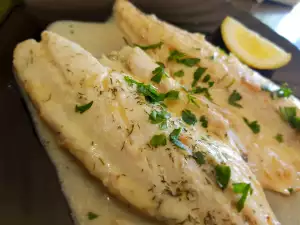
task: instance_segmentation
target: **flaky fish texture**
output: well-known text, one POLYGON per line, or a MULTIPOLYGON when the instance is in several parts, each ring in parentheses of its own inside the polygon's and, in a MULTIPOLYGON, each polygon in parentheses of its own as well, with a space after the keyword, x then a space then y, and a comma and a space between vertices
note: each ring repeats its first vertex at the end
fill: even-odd
POLYGON ((159 20, 154 15, 146 15, 133 6, 129 1, 118 0, 114 7, 114 15, 118 25, 123 32, 128 42, 133 45, 146 46, 160 44, 159 48, 149 48, 145 50, 154 60, 163 63, 169 75, 187 90, 195 89, 198 94, 208 97, 217 114, 221 115, 223 121, 229 125, 222 128, 226 135, 225 139, 229 138, 231 145, 239 149, 241 155, 248 164, 264 188, 280 192, 287 195, 294 191, 300 190, 300 139, 299 132, 292 128, 289 123, 282 118, 279 107, 295 107, 299 116, 300 103, 292 96, 288 98, 276 97, 278 87, 240 62, 235 56, 226 54, 206 41, 203 35, 186 31, 159 20), (196 71, 199 67, 204 72, 196 79, 196 71), (196 64, 186 66, 192 60, 198 60, 196 64), (181 77, 175 74, 181 72, 181 77))
POLYGON ((162 131, 159 126, 149 121, 149 114, 154 110, 158 111, 167 110, 162 104, 155 104, 145 100, 142 83, 137 78, 102 65, 89 53, 79 46, 51 32, 44 32, 40 43, 33 40, 27 40, 16 47, 14 54, 14 65, 18 78, 42 118, 56 134, 61 145, 77 158, 93 176, 97 177, 112 193, 145 213, 171 225, 180 224, 222 224, 275 225, 279 224, 269 206, 259 183, 239 154, 217 139, 206 135, 205 129, 185 125, 180 117, 170 113, 170 117, 166 118, 167 128, 162 131), (242 195, 233 191, 233 183, 239 183, 250 184, 253 191, 249 191, 244 207, 239 212, 236 207, 242 195), (230 167, 231 173, 228 185, 222 189, 216 175, 216 166, 230 167), (167 136, 165 143, 154 147, 151 143, 152 136, 160 134, 167 136), (169 137, 176 128, 182 129, 178 139, 169 137), (204 161, 196 157, 196 151, 204 157, 204 161))

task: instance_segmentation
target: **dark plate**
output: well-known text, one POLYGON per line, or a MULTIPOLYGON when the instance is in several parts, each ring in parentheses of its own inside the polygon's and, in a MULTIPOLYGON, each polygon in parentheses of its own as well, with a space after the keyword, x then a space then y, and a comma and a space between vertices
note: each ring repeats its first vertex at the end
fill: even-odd
MULTIPOLYGON (((55 170, 38 139, 23 101, 16 85, 12 72, 12 53, 15 46, 20 41, 33 37, 38 38, 40 32, 48 23, 61 19, 68 19, 98 21, 104 21, 110 14, 113 1, 81 0, 28 0, 26 6, 15 7, 0 27, 0 122, 1 126, 0 137, 0 224, 11 225, 73 225, 68 206, 61 191, 55 170)), ((300 53, 294 46, 247 13, 234 8, 228 3, 218 0, 202 1, 198 0, 180 1, 141 0, 135 1, 137 5, 147 12, 155 13, 161 18, 188 30, 203 32, 208 34, 209 39, 217 42, 221 41, 217 30, 223 18, 227 15, 232 15, 251 28, 281 46, 288 51, 293 53, 293 59, 288 65, 274 72, 272 78, 276 82, 288 81, 292 87, 300 86, 300 80, 298 76, 300 69, 300 53)), ((300 95, 300 88, 296 94, 300 95)))

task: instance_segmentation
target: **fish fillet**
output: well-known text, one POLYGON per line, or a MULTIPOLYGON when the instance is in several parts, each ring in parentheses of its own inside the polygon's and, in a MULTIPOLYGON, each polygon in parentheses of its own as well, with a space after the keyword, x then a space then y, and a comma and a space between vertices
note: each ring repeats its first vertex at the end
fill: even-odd
MULTIPOLYGON (((286 98, 272 99, 269 92, 261 90, 261 86, 268 86, 276 89, 277 87, 269 81, 242 64, 236 57, 227 55, 206 41, 204 36, 200 34, 193 34, 161 21, 152 15, 146 15, 137 9, 128 1, 118 0, 114 7, 114 15, 119 26, 130 43, 141 45, 152 45, 158 43, 163 43, 160 48, 146 50, 153 60, 164 64, 171 77, 187 89, 191 89, 195 71, 198 67, 205 68, 210 77, 210 81, 214 82, 214 86, 209 89, 210 95, 213 100, 212 106, 217 114, 221 114, 223 122, 228 123, 226 135, 224 141, 229 138, 232 145, 239 149, 240 153, 248 164, 264 188, 280 192, 287 195, 294 191, 300 190, 300 136, 298 132, 291 128, 289 124, 280 117, 278 107, 289 106, 296 106, 298 115, 300 106, 299 101, 292 97, 286 98), (200 62, 190 67, 168 59, 172 50, 180 51, 187 57, 199 58, 200 62), (236 90, 241 96, 239 108, 233 106, 228 103, 228 98, 236 90), (242 118, 246 118, 250 121, 257 121, 261 128, 259 133, 253 133, 242 118), (178 78, 173 74, 180 70, 184 72, 184 76, 178 78), (276 135, 280 135, 284 138, 280 143, 275 139, 276 135)), ((198 85, 207 85, 199 81, 198 85)))
POLYGON ((27 40, 16 47, 14 54, 14 65, 18 77, 42 119, 49 125, 56 134, 60 144, 64 147, 80 161, 92 175, 100 179, 110 192, 149 215, 169 224, 224 224, 279 225, 268 204, 259 183, 239 154, 217 139, 207 136, 204 129, 198 129, 184 124, 180 117, 173 114, 169 120, 169 127, 162 131, 157 125, 149 122, 149 113, 153 110, 162 110, 163 105, 157 104, 152 104, 145 100, 144 96, 137 92, 135 85, 130 85, 125 80, 125 76, 130 79, 130 75, 123 73, 102 65, 94 57, 79 46, 51 32, 44 32, 40 43, 33 40, 27 40), (150 139, 157 134, 164 134, 168 136, 177 127, 182 127, 180 139, 185 143, 186 149, 182 150, 168 140, 165 146, 152 147, 149 143, 150 139), (233 192, 232 183, 250 183, 254 193, 247 197, 244 208, 239 213, 235 205, 241 196, 233 192), (226 164, 231 170, 231 177, 227 188, 223 190, 217 185, 215 167, 226 164), (191 155, 197 151, 201 151, 205 157, 204 165, 199 165, 191 155), (90 102, 90 108, 81 109, 90 102))

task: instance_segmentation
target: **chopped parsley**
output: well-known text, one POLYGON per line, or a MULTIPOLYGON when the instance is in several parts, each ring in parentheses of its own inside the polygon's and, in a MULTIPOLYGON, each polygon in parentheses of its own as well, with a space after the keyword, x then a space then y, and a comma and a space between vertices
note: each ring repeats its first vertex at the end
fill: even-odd
POLYGON ((205 87, 201 87, 197 86, 199 87, 193 88, 191 92, 195 94, 204 94, 205 97, 211 101, 212 101, 212 98, 210 92, 209 94, 209 89, 205 87))
POLYGON ((295 191, 294 190, 293 188, 288 188, 289 193, 291 194, 295 191))
POLYGON ((182 113, 182 117, 183 121, 189 125, 193 125, 197 122, 197 118, 196 117, 191 111, 186 109, 187 110, 183 110, 182 113))
POLYGON ((154 44, 145 46, 139 45, 136 44, 136 46, 144 50, 153 49, 159 48, 160 49, 163 44, 163 42, 161 42, 154 44))
POLYGON ((189 94, 187 94, 188 102, 189 103, 193 103, 195 106, 200 107, 198 103, 196 101, 196 97, 193 96, 189 94))
POLYGON ((160 83, 162 79, 162 78, 167 77, 168 77, 168 74, 165 72, 164 67, 165 66, 160 65, 156 68, 154 68, 156 69, 152 71, 153 76, 154 75, 151 79, 151 81, 155 82, 156 83, 160 83))
POLYGON ((288 87, 288 85, 289 84, 285 83, 283 84, 282 84, 280 88, 276 90, 271 90, 271 88, 265 85, 261 86, 261 90, 268 92, 270 92, 271 96, 272 99, 279 98, 283 98, 291 96, 293 93, 292 89, 288 87))
POLYGON ((75 108, 75 112, 79 112, 81 114, 88 110, 89 109, 90 109, 93 104, 93 101, 90 102, 84 105, 78 106, 80 105, 76 105, 75 108))
POLYGON ((182 143, 179 139, 179 136, 181 132, 182 128, 178 128, 176 129, 175 129, 170 133, 169 138, 172 143, 178 147, 184 150, 185 150, 189 151, 188 147, 182 143))
POLYGON ((293 119, 292 118, 296 116, 296 107, 280 107, 279 110, 283 119, 289 122, 293 119))
POLYGON ((207 118, 203 115, 202 115, 199 120, 201 122, 201 126, 204 128, 207 128, 208 126, 208 122, 207 118))
POLYGON ((215 86, 214 85, 214 83, 215 82, 212 81, 208 82, 208 86, 211 87, 215 86))
POLYGON ((243 117, 244 122, 245 122, 252 131, 255 135, 256 134, 260 132, 260 126, 257 121, 254 121, 250 122, 247 118, 243 117))
POLYGON ((183 64, 189 67, 190 67, 194 66, 200 62, 200 59, 198 58, 183 58, 185 59, 180 59, 176 60, 177 62, 178 63, 183 64))
POLYGON ((208 88, 204 87, 202 87, 198 86, 198 87, 192 89, 192 93, 196 94, 208 92, 208 88))
POLYGON ((173 75, 177 77, 183 77, 184 75, 184 71, 182 70, 181 70, 174 72, 174 74, 173 75))
POLYGON ((87 216, 89 220, 93 220, 99 217, 99 215, 92 212, 88 212, 87 215, 87 216))
POLYGON ((157 89, 152 85, 150 84, 147 85, 143 83, 138 82, 134 80, 128 76, 125 76, 124 78, 127 83, 131 86, 134 84, 136 85, 137 89, 138 92, 144 95, 146 100, 151 103, 159 102, 164 100, 165 96, 164 94, 158 93, 157 89))
POLYGON ((241 106, 239 103, 236 103, 242 99, 242 97, 235 89, 231 94, 228 99, 228 102, 229 104, 238 108, 242 108, 242 104, 241 106))
POLYGON ((298 117, 296 116, 297 110, 296 112, 296 107, 280 107, 279 110, 281 117, 290 124, 291 127, 299 131, 300 129, 300 117, 298 117))
POLYGON ((283 135, 279 133, 274 137, 279 143, 282 143, 283 141, 283 135))
POLYGON ((157 64, 161 67, 165 68, 165 65, 161 62, 156 62, 156 64, 157 64))
POLYGON ((168 128, 168 123, 166 119, 164 122, 163 120, 162 124, 161 122, 159 128, 162 130, 164 130, 168 128))
POLYGON ((211 78, 210 74, 208 74, 203 78, 202 82, 207 83, 211 78))
POLYGON ((167 143, 167 139, 165 135, 166 134, 158 134, 160 135, 155 135, 151 138, 150 143, 152 146, 156 147, 161 146, 165 146, 167 143))
POLYGON ((198 164, 201 165, 205 164, 205 158, 203 153, 199 151, 195 152, 194 152, 192 157, 193 157, 198 164))
POLYGON ((200 79, 204 73, 207 69, 207 68, 198 67, 195 71, 194 74, 194 78, 192 83, 192 87, 196 86, 197 83, 200 79))
POLYGON ((293 93, 292 89, 288 87, 288 84, 286 83, 284 83, 279 89, 274 91, 274 92, 271 93, 271 97, 273 98, 277 97, 278 98, 283 98, 291 96, 293 93))
POLYGON ((179 91, 171 90, 172 91, 167 92, 165 96, 166 99, 176 100, 179 99, 179 91))
POLYGON ((237 206, 236 206, 239 213, 244 207, 244 205, 248 195, 248 193, 252 194, 253 190, 251 187, 251 185, 246 183, 234 183, 233 186, 233 191, 238 194, 241 194, 241 197, 237 203, 237 206))
POLYGON ((198 58, 184 58, 185 56, 185 54, 176 50, 172 50, 170 53, 169 57, 168 58, 169 61, 176 61, 178 63, 183 64, 189 67, 191 67, 199 63, 200 61, 200 59, 198 58))
POLYGON ((180 52, 176 50, 172 50, 171 49, 170 54, 168 58, 168 61, 172 61, 175 60, 175 61, 180 59, 186 56, 185 55, 185 54, 180 52))
POLYGON ((157 124, 165 121, 170 118, 170 113, 166 112, 168 111, 161 110, 163 111, 152 110, 149 116, 149 120, 150 120, 152 124, 157 124))
POLYGON ((229 166, 223 165, 217 165, 215 168, 216 176, 216 180, 219 187, 223 190, 227 188, 231 175, 231 170, 229 166))

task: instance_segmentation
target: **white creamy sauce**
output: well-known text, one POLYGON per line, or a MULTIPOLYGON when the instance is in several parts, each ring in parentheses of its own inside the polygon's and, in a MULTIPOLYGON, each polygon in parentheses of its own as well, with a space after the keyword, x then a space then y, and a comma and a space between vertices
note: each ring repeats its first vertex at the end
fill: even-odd
POLYGON ((79 44, 97 58, 98 58, 103 54, 109 53, 113 50, 118 50, 125 45, 122 33, 118 28, 112 19, 105 23, 92 23, 69 21, 62 21, 56 22, 50 25, 46 30, 52 31, 66 38, 79 44))
MULTIPOLYGON (((66 151, 61 149, 56 143, 54 136, 47 126, 42 123, 33 110, 32 111, 38 132, 51 159, 55 165, 61 182, 62 188, 72 210, 74 219, 79 225, 90 224, 99 224, 103 225, 118 224, 122 225, 133 224, 160 224, 157 222, 152 222, 116 199, 110 196, 100 182, 95 179, 66 151), (87 216, 88 211, 99 215, 99 217, 93 220, 89 220, 87 216)), ((118 50, 125 44, 121 32, 112 19, 106 23, 89 23, 69 21, 62 21, 54 23, 49 26, 48 30, 59 34, 79 44, 98 58, 103 54, 111 52, 113 50, 118 50)), ((278 194, 267 192, 267 197, 276 215, 283 225, 300 225, 300 218, 297 211, 300 207, 300 194, 295 194, 290 197, 285 197, 278 194)))

